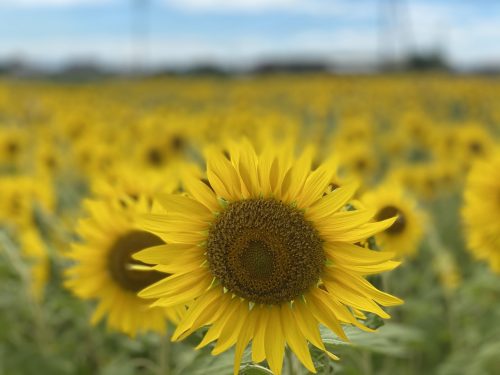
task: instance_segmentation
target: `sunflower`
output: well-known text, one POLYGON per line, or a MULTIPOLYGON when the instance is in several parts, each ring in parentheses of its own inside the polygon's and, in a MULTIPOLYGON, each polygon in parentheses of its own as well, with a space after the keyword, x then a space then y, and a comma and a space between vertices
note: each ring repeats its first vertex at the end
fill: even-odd
POLYGON ((476 162, 468 176, 464 195, 465 201, 464 207, 462 212, 467 236, 468 247, 477 258, 488 261, 492 270, 500 274, 500 180, 498 174, 500 167, 500 152, 498 149, 495 154, 487 160, 476 162))
POLYGON ((55 211, 55 195, 53 189, 52 180, 46 176, 38 175, 4 175, 0 177, 0 190, 2 193, 0 196, 0 224, 4 223, 22 228, 33 228, 36 226, 34 213, 38 210, 51 213, 55 211))
POLYGON ((40 142, 36 150, 36 154, 35 158, 36 168, 38 170, 42 173, 47 174, 50 176, 56 176, 64 169, 66 161, 56 143, 49 140, 45 140, 40 142))
POLYGON ((157 198, 168 214, 148 215, 144 221, 143 226, 168 244, 140 251, 133 257, 171 275, 141 291, 138 296, 155 300, 152 306, 172 306, 189 303, 188 310, 172 336, 172 340, 181 340, 204 326, 210 326, 198 348, 217 340, 212 353, 216 355, 236 345, 234 369, 236 375, 245 348, 252 340, 252 360, 257 363, 266 360, 274 373, 280 374, 286 344, 309 371, 316 372, 307 346, 308 341, 334 359, 338 358, 326 350, 319 333, 318 323, 325 325, 343 339, 347 339, 340 324, 345 323, 369 330, 355 318, 363 318, 362 309, 385 318, 390 316, 378 305, 389 306, 401 303, 399 299, 376 289, 365 279, 366 275, 394 269, 399 263, 392 260, 393 254, 368 250, 354 244, 391 226, 396 218, 372 223, 374 213, 367 210, 346 211, 346 206, 355 191, 355 184, 343 186, 325 194, 336 169, 328 161, 311 172, 312 154, 305 152, 296 159, 287 149, 275 147, 266 148, 258 156, 248 140, 231 144, 225 152, 211 146, 206 152, 207 172, 205 181, 187 173, 183 179, 185 194, 164 194, 157 198))
POLYGON ((20 168, 27 159, 29 148, 29 134, 26 129, 13 127, 7 127, 0 130, 0 166, 5 166, 9 167, 20 168))
POLYGON ((38 230, 34 228, 27 228, 19 233, 19 242, 24 259, 30 264, 30 274, 31 290, 32 294, 36 300, 40 301, 43 297, 46 285, 50 276, 50 262, 44 242, 41 237, 38 230))
POLYGON ((109 328, 134 336, 139 332, 148 331, 166 332, 166 319, 177 322, 184 308, 173 307, 167 308, 160 307, 149 309, 147 302, 137 296, 138 291, 164 278, 165 274, 151 269, 142 263, 132 259, 134 253, 145 248, 164 245, 163 241, 157 236, 139 229, 133 219, 135 213, 149 211, 149 201, 144 195, 130 201, 125 207, 110 204, 106 201, 87 201, 85 206, 92 215, 79 223, 78 233, 85 242, 73 245, 67 256, 76 263, 66 271, 66 286, 82 299, 99 300, 91 320, 94 325, 107 316, 107 323, 109 328))
POLYGON ((164 123, 154 119, 149 119, 140 125, 144 125, 140 131, 142 136, 141 142, 137 143, 135 154, 135 160, 143 169, 160 170, 174 163, 183 159, 189 150, 189 138, 187 132, 188 129, 177 126, 171 126, 171 123, 167 129, 164 123))
POLYGON ((361 180, 364 182, 368 182, 372 180, 379 167, 379 161, 371 146, 368 144, 359 144, 343 149, 340 161, 341 170, 347 175, 361 180))
POLYGON ((94 195, 100 199, 104 199, 112 204, 117 204, 121 206, 126 206, 130 204, 130 201, 134 202, 139 196, 143 195, 150 198, 160 192, 172 192, 179 188, 179 178, 174 168, 164 168, 161 172, 141 169, 125 163, 118 163, 115 167, 104 176, 97 178, 92 182, 91 189, 94 195), (141 178, 136 177, 141 175, 141 178))
POLYGON ((375 235, 378 244, 382 250, 396 253, 401 257, 414 254, 418 248, 423 234, 422 228, 424 223, 423 215, 419 210, 417 206, 417 202, 409 196, 401 185, 395 182, 386 182, 373 191, 366 193, 362 196, 361 201, 366 207, 375 211, 375 220, 382 220, 396 216, 397 218, 394 223, 383 231, 375 235))
POLYGON ((471 123, 461 127, 459 129, 460 152, 466 167, 470 166, 472 161, 487 157, 491 153, 494 148, 495 141, 494 141, 491 133, 485 127, 480 124, 471 123))

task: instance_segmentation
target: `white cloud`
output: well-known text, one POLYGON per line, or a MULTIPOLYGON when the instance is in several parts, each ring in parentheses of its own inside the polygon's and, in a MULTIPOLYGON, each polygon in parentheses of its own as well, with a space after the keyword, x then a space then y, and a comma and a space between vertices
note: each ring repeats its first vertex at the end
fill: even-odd
POLYGON ((173 5, 177 7, 192 10, 197 10, 201 11, 214 10, 218 11, 223 10, 237 10, 241 11, 256 10, 266 10, 279 8, 296 6, 303 2, 302 0, 165 0, 165 3, 173 5))
POLYGON ((422 50, 429 49, 441 48, 454 64, 464 67, 471 66, 477 63, 500 62, 500 52, 495 47, 500 37, 500 12, 489 12, 484 9, 478 12, 478 5, 471 2, 466 2, 450 5, 426 2, 416 2, 410 7, 411 21, 416 46, 422 50))
MULTIPOLYGON (((338 23, 333 22, 331 27, 291 29, 286 37, 274 33, 264 34, 256 29, 255 33, 235 31, 229 32, 224 36, 198 33, 194 30, 190 35, 172 30, 169 37, 151 35, 149 55, 146 59, 152 65, 163 63, 183 65, 201 61, 243 65, 257 62, 263 57, 310 56, 324 57, 333 59, 373 61, 378 55, 379 31, 375 23, 346 22, 338 23)), ((472 5, 462 3, 451 6, 447 4, 416 1, 410 3, 409 14, 414 44, 423 51, 442 46, 452 62, 465 67, 475 63, 500 62, 500 52, 495 48, 500 36, 500 13, 472 12, 472 5)), ((37 61, 55 64, 77 58, 96 59, 118 66, 127 64, 132 60, 133 48, 129 35, 113 37, 104 34, 93 37, 82 34, 77 38, 58 36, 6 38, 0 45, 0 56, 18 55, 37 61)), ((327 14, 347 14, 347 21, 351 21, 353 17, 369 17, 376 20, 377 10, 369 7, 360 10, 359 2, 343 0, 188 0, 162 0, 190 12, 263 12, 280 10, 300 14, 318 15, 327 14)), ((66 5, 100 3, 114 0, 8 0, 10 3, 66 5)), ((0 0, 0 5, 5 4, 7 0, 0 0)))
POLYGON ((165 4, 172 6, 178 9, 191 12, 216 13, 262 13, 270 11, 280 11, 286 13, 293 13, 318 16, 344 16, 350 19, 355 18, 364 18, 373 16, 374 6, 375 2, 371 2, 360 4, 353 1, 341 0, 163 0, 165 4))
POLYGON ((0 6, 19 7, 23 7, 27 8, 32 7, 48 7, 71 6, 76 5, 99 4, 106 4, 111 2, 114 0, 0 0, 0 6))
MULTIPOLYGON (((184 66, 202 62, 210 62, 241 67, 250 66, 267 58, 286 58, 291 56, 306 58, 325 58, 337 61, 341 58, 345 61, 359 58, 368 61, 373 57, 373 36, 367 31, 341 30, 337 32, 326 33, 319 30, 306 33, 302 32, 291 35, 285 39, 270 38, 265 36, 243 35, 236 38, 228 39, 223 42, 207 37, 195 35, 180 37, 162 37, 152 38, 146 47, 141 47, 144 63, 151 66, 167 65, 174 66, 184 66)), ((0 55, 9 56, 17 56, 30 61, 40 62, 49 65, 58 65, 66 61, 83 60, 104 62, 119 67, 126 67, 133 63, 136 51, 130 37, 81 37, 77 38, 51 37, 34 40, 14 41, 0 46, 0 55)))
MULTIPOLYGON (((148 51, 143 58, 145 64, 152 66, 166 65, 175 66, 187 66, 200 62, 209 62, 237 66, 250 66, 266 58, 286 58, 291 56, 306 58, 325 58, 335 62, 349 63, 374 62, 377 57, 377 39, 375 34, 369 30, 355 30, 345 29, 331 32, 320 30, 296 33, 282 40, 251 35, 241 36, 221 42, 204 36, 164 37, 151 38, 148 48, 143 47, 141 51, 148 51)), ((134 47, 129 37, 103 37, 55 38, 40 38, 36 40, 16 41, 12 40, 0 46, 0 56, 18 56, 30 61, 39 62, 49 65, 58 65, 67 61, 85 60, 90 61, 95 60, 123 68, 131 65, 134 61, 134 47)), ((500 53, 491 50, 491 44, 500 39, 500 32, 491 24, 476 32, 453 30, 453 37, 450 41, 449 55, 452 61, 463 67, 471 66, 477 62, 487 63, 500 62, 500 53), (476 42, 478 37, 487 38, 481 43, 476 42)))

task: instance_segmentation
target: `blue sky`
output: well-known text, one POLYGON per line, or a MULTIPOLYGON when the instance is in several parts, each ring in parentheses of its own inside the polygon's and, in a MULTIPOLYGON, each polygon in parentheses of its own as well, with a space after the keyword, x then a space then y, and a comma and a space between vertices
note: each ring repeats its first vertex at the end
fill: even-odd
POLYGON ((408 46, 423 50, 441 47, 454 64, 461 67, 467 67, 477 64, 500 64, 500 1, 490 0, 400 0, 401 22, 411 27, 395 28, 392 22, 380 17, 380 0, 149 0, 150 8, 146 16, 148 21, 148 43, 137 49, 133 35, 134 25, 133 0, 0 0, 0 60, 10 57, 18 57, 49 65, 56 65, 77 59, 96 60, 118 66, 126 66, 134 61, 134 56, 141 55, 143 62, 149 65, 183 65, 201 61, 241 65, 250 64, 266 57, 308 56, 328 58, 334 61, 374 61, 381 53, 398 55, 408 46))

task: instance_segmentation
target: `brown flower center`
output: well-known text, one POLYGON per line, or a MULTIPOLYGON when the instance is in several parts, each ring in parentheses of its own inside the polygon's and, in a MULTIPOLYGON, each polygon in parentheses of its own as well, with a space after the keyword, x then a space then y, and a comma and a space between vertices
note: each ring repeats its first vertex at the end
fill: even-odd
POLYGON ((147 270, 138 270, 133 268, 134 265, 144 265, 146 264, 132 258, 133 254, 146 248, 164 244, 160 238, 150 233, 143 231, 135 230, 127 233, 120 237, 114 242, 109 251, 108 262, 108 268, 112 279, 125 289, 135 293, 156 282, 166 277, 166 274, 157 271, 147 270))
POLYGON ((147 153, 147 159, 150 165, 157 167, 163 165, 164 161, 164 157, 163 152, 158 148, 154 147, 150 149, 149 149, 147 153))
POLYGON ((390 227, 385 230, 385 234, 386 233, 393 235, 402 233, 406 227, 406 220, 404 215, 397 207, 393 206, 386 206, 379 211, 375 217, 377 221, 389 219, 397 216, 396 220, 390 227))
POLYGON ((210 229, 207 244, 207 256, 210 270, 223 286, 236 295, 256 303, 269 304, 278 304, 296 299, 319 280, 325 261, 322 243, 317 232, 310 223, 306 221, 302 212, 291 206, 271 198, 272 199, 250 199, 230 203, 218 217, 210 229))

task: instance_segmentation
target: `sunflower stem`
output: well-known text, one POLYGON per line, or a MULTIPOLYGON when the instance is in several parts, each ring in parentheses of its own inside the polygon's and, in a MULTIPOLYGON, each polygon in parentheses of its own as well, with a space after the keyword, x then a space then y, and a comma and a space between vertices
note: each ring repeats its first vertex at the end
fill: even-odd
POLYGON ((286 367, 288 375, 298 375, 299 371, 297 367, 298 364, 296 359, 292 352, 289 348, 285 348, 286 367))
MULTIPOLYGON (((438 265, 439 263, 439 258, 444 253, 448 253, 449 251, 444 244, 436 228, 436 225, 432 222, 432 218, 428 218, 428 226, 426 229, 428 236, 428 244, 432 251, 433 260, 433 264, 438 265)), ((453 312, 453 300, 445 287, 445 292, 443 296, 444 307, 447 314, 448 329, 450 340, 450 344, 452 348, 456 347, 458 342, 456 332, 460 332, 460 329, 455 324, 453 312)), ((440 271, 436 265, 434 271, 438 280, 440 277, 440 271)))
POLYGON ((170 371, 170 339, 168 333, 168 328, 167 332, 161 336, 160 343, 158 363, 158 375, 169 375, 170 371))
POLYGON ((362 352, 362 362, 363 374, 366 375, 371 375, 373 374, 372 363, 371 353, 367 351, 363 351, 365 352, 362 352))

